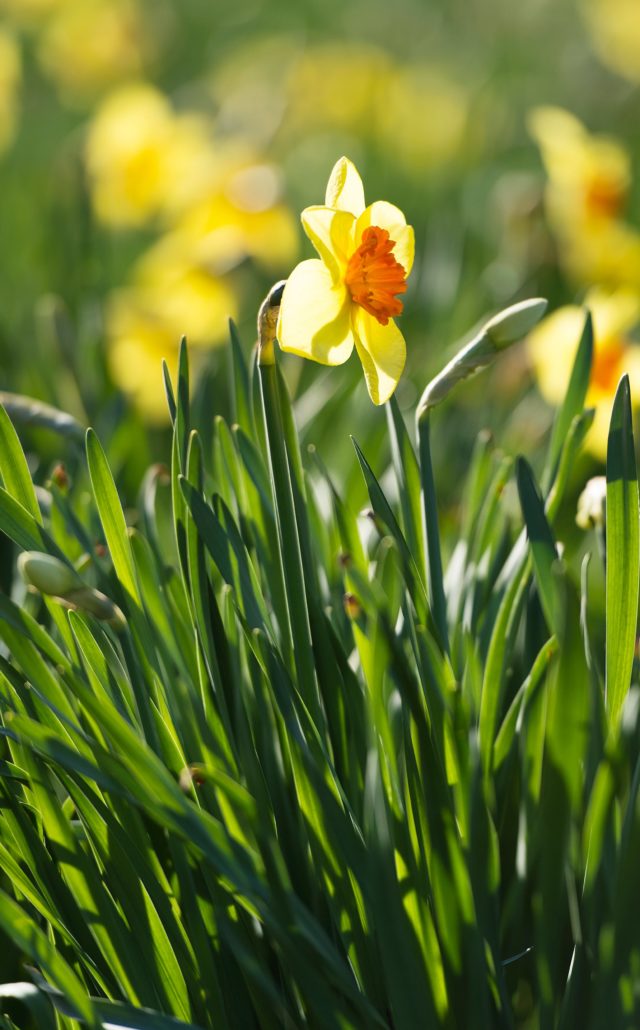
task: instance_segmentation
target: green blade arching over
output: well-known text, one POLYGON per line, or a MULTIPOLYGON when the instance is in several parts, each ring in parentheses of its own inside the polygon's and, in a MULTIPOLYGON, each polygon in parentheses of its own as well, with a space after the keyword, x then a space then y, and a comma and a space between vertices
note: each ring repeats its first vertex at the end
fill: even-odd
POLYGON ((606 705, 611 730, 615 732, 626 693, 629 687, 635 649, 638 607, 640 539, 638 487, 632 420, 629 378, 625 373, 619 384, 614 402, 609 431, 607 455, 606 544, 606 660, 605 671, 606 705))

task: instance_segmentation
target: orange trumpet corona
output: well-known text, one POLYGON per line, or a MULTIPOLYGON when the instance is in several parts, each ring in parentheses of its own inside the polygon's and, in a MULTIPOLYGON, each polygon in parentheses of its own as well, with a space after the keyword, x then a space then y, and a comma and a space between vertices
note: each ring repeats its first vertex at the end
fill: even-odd
POLYGON ((348 262, 345 278, 345 283, 350 292, 352 300, 376 318, 381 325, 386 326, 391 318, 400 314, 403 309, 403 302, 396 297, 407 290, 406 270, 395 258, 392 253, 396 242, 391 239, 388 231, 372 225, 363 231, 361 243, 348 262))

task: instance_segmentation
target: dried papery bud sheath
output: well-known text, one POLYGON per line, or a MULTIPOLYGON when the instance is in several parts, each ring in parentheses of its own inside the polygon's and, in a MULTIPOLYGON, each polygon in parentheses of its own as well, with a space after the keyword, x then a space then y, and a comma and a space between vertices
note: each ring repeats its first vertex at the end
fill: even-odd
POLYGON ((442 401, 460 381, 467 378, 491 363, 500 352, 526 335, 544 315, 548 302, 540 297, 515 304, 496 315, 488 321, 472 341, 464 347, 428 385, 422 395, 416 413, 416 419, 419 421, 426 416, 427 412, 442 401))
POLYGON ((51 473, 51 480, 60 490, 64 491, 68 490, 70 483, 68 473, 65 466, 62 462, 58 462, 53 469, 51 473))
POLYGON ((182 769, 179 775, 179 785, 181 790, 186 794, 190 792, 192 788, 202 786, 206 780, 206 776, 204 768, 200 763, 192 763, 182 769))
POLYGON ((357 598, 353 593, 348 592, 344 594, 343 601, 344 609, 347 616, 350 620, 354 620, 358 619, 362 611, 361 605, 357 598))
POLYGON ((282 280, 273 286, 260 306, 257 322, 258 334, 258 364, 262 366, 275 364, 274 344, 276 336, 276 330, 280 305, 286 281, 282 280))

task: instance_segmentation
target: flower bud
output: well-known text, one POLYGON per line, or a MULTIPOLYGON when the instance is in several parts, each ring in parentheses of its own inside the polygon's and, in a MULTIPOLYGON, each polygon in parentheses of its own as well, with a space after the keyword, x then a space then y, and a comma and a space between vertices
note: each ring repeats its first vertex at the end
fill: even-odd
POLYGON ((52 555, 38 552, 22 552, 18 558, 18 567, 21 574, 27 583, 43 594, 58 596, 63 596, 72 592, 83 585, 74 570, 52 555))
POLYGON ((278 317, 283 292, 287 280, 281 280, 272 287, 261 305, 258 315, 258 364, 263 365, 273 365, 275 360, 273 345, 275 340, 278 317))
POLYGON ((578 500, 576 522, 579 527, 585 530, 595 527, 603 527, 605 522, 606 502, 606 476, 597 476, 588 481, 578 500))
POLYGON ((547 308, 547 300, 540 298, 534 298, 514 304, 496 315, 485 325, 484 331, 494 345, 500 349, 520 340, 540 321, 547 308))

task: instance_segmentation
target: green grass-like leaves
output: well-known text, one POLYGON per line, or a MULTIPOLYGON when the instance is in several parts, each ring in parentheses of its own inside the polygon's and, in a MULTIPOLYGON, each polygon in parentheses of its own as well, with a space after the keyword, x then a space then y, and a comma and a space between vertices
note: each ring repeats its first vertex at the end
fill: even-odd
MULTIPOLYGON (((485 433, 477 443, 454 531, 439 509, 428 421, 439 416, 431 403, 418 419, 416 448, 396 400, 386 409, 392 468, 355 442, 356 491, 343 491, 323 447, 300 448, 293 405, 278 364, 249 368, 237 330, 231 327, 230 377, 235 424, 198 425, 190 401, 188 351, 182 343, 177 382, 164 373, 173 435, 168 470, 151 469, 140 488, 139 517, 131 529, 106 446, 89 430, 85 465, 67 494, 53 487, 42 513, 18 433, 0 410, 0 526, 15 551, 36 551, 20 564, 81 585, 64 596, 27 590, 14 563, 8 571, 11 593, 0 595, 0 928, 19 976, 3 987, 4 1025, 72 1030, 77 1026, 201 1030, 248 1028, 438 1028, 632 1026, 638 1021, 637 894, 634 872, 640 830, 637 686, 634 665, 638 588, 638 495, 627 378, 622 379, 614 405, 607 463, 606 626, 592 609, 587 555, 580 570, 563 544, 563 513, 575 463, 594 413, 584 411, 593 341, 587 318, 567 396, 553 428, 541 485, 527 459, 503 454, 485 433), (94 598, 117 607, 118 619, 103 618, 94 598), (520 510, 504 501, 512 482, 520 510)), ((440 402, 461 376, 501 357, 491 333, 465 365, 455 364, 424 395, 440 402)), ((602 558, 590 536, 585 543, 594 569, 602 558)), ((512 315, 489 326, 517 331, 512 315)))

